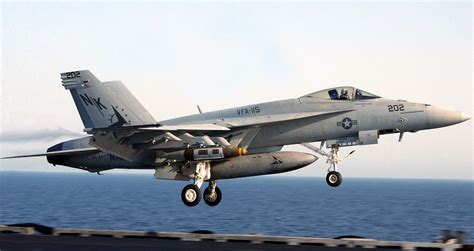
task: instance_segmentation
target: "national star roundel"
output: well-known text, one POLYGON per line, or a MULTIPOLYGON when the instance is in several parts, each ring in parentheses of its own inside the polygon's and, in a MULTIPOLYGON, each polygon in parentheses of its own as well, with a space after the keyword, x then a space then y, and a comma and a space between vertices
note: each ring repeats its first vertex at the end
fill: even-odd
POLYGON ((337 126, 340 126, 347 130, 352 128, 353 125, 357 125, 357 120, 352 120, 351 118, 347 117, 342 120, 343 121, 337 122, 337 126))

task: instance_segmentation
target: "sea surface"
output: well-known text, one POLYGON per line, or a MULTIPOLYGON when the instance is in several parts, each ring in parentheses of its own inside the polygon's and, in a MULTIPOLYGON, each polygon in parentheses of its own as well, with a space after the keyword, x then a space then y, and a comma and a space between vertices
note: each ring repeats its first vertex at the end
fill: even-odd
POLYGON ((443 229, 468 232, 470 243, 474 242, 474 181, 378 179, 346 178, 339 188, 330 188, 321 177, 306 178, 271 176, 218 181, 223 194, 223 200, 216 208, 208 207, 203 201, 195 208, 186 207, 181 201, 180 192, 187 182, 155 180, 152 174, 120 174, 106 173, 101 176, 94 174, 82 173, 0 172, 0 224, 34 223, 57 227, 68 227, 125 230, 164 231, 186 231, 207 230, 217 233, 227 233, 327 237, 332 238, 345 235, 353 235, 382 240, 421 241, 429 242, 440 235, 443 229))

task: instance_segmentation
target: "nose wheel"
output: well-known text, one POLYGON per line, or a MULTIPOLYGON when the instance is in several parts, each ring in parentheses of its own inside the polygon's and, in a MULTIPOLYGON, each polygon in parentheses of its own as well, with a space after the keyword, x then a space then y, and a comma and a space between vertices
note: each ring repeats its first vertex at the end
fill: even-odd
POLYGON ((328 185, 332 187, 336 187, 340 185, 342 182, 342 176, 339 172, 335 171, 329 171, 326 177, 326 181, 328 185))

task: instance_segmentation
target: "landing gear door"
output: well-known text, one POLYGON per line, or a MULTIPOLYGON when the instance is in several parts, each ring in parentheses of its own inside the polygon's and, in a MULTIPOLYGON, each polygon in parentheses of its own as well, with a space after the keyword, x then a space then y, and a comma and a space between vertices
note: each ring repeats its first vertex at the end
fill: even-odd
POLYGON ((328 148, 332 148, 333 146, 342 147, 361 145, 378 144, 378 139, 379 135, 377 130, 369 130, 367 131, 360 131, 358 132, 358 136, 340 138, 328 140, 326 142, 326 147, 328 148))
POLYGON ((367 131, 359 131, 359 144, 362 145, 374 144, 378 144, 378 130, 369 130, 367 131))

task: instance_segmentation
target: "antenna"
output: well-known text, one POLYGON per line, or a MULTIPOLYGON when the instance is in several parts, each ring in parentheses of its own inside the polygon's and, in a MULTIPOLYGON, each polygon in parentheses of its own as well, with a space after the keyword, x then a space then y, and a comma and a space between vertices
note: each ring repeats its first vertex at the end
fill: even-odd
POLYGON ((197 108, 200 114, 202 113, 202 111, 199 105, 197 105, 197 108))

